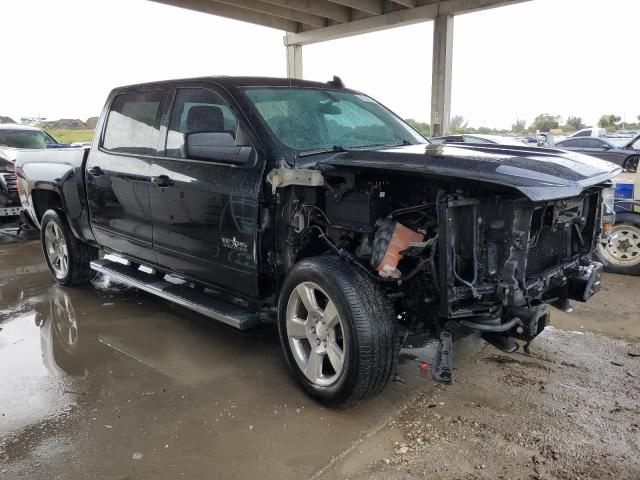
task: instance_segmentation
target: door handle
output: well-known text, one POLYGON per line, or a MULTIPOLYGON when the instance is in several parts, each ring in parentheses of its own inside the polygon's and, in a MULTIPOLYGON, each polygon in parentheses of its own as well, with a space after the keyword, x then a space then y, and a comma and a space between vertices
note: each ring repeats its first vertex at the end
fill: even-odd
POLYGON ((88 172, 93 176, 100 176, 104 174, 104 172, 99 166, 95 166, 88 170, 88 172))
POLYGON ((167 187, 173 185, 173 180, 171 179, 166 175, 158 175, 160 176, 152 177, 151 179, 152 183, 160 187, 167 187))

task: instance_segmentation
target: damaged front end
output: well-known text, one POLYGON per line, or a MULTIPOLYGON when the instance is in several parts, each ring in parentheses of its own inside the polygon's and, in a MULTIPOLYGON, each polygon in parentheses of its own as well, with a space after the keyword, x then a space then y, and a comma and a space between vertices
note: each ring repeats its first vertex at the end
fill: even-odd
POLYGON ((528 343, 540 333, 549 322, 548 304, 552 304, 564 310, 569 309, 569 300, 586 301, 599 290, 602 265, 590 259, 600 233, 602 188, 594 187, 573 198, 534 203, 526 198, 506 199, 497 197, 486 199, 470 199, 454 195, 439 204, 441 233, 439 244, 439 280, 446 290, 446 295, 440 295, 439 314, 466 330, 481 332, 485 339, 505 351, 513 351, 518 347, 513 339, 520 339, 528 343))
POLYGON ((441 342, 440 354, 433 370, 434 377, 445 382, 451 381, 451 341, 477 331, 486 340, 508 353, 518 348, 516 340, 525 341, 525 348, 549 323, 549 305, 567 310, 571 300, 585 302, 600 289, 601 265, 590 260, 596 243, 602 240, 603 225, 612 221, 609 211, 603 212, 603 197, 609 184, 606 178, 580 188, 555 189, 551 194, 529 190, 529 196, 514 185, 492 184, 442 176, 436 178, 410 174, 400 168, 410 163, 395 164, 395 173, 381 166, 382 161, 344 161, 334 158, 323 165, 321 178, 314 180, 311 173, 319 171, 297 169, 289 191, 277 182, 270 182, 275 190, 282 189, 280 218, 285 219, 289 228, 283 234, 281 250, 287 254, 281 257, 283 274, 302 258, 330 253, 339 255, 376 281, 381 291, 394 305, 399 329, 404 337, 437 337, 441 342))

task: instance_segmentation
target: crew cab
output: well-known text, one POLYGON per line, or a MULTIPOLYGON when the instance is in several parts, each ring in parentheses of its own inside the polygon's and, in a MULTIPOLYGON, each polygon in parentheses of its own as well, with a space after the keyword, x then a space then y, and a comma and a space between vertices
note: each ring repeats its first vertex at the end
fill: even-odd
POLYGON ((212 77, 152 83, 118 88, 109 95, 90 148, 19 152, 16 168, 21 199, 33 222, 41 229, 44 254, 55 281, 65 286, 86 283, 96 271, 237 328, 246 330, 260 322, 276 322, 283 350, 294 377, 308 393, 329 405, 348 405, 379 393, 392 375, 402 342, 414 335, 437 337, 442 345, 432 374, 440 381, 451 382, 451 340, 475 332, 504 351, 515 351, 517 338, 528 343, 549 324, 549 303, 566 309, 570 300, 585 301, 600 289, 601 265, 590 260, 595 247, 613 220, 611 180, 621 168, 599 159, 562 151, 511 145, 433 145, 393 113, 364 93, 345 88, 339 78, 323 83, 287 79, 212 77))

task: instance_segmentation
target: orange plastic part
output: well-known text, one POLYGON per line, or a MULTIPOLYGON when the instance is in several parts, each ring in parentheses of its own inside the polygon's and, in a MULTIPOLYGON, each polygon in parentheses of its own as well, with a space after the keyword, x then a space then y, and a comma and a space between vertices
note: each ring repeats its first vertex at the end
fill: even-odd
POLYGON ((396 223, 392 236, 386 250, 385 255, 377 268, 378 274, 383 277, 389 277, 400 278, 400 271, 396 268, 403 256, 399 253, 409 248, 411 243, 424 241, 424 235, 410 229, 399 223, 396 223))

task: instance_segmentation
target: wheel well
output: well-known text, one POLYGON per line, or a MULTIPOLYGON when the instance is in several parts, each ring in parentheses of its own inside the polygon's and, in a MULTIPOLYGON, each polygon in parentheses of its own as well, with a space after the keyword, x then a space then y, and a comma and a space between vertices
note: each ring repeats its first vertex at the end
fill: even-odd
POLYGON ((54 208, 62 208, 62 199, 58 193, 48 190, 34 190, 32 193, 32 198, 33 206, 38 222, 40 221, 47 210, 54 208))
POLYGON ((625 158, 622 165, 623 168, 627 168, 627 164, 633 159, 637 159, 640 164, 640 155, 634 154, 632 154, 625 158))

